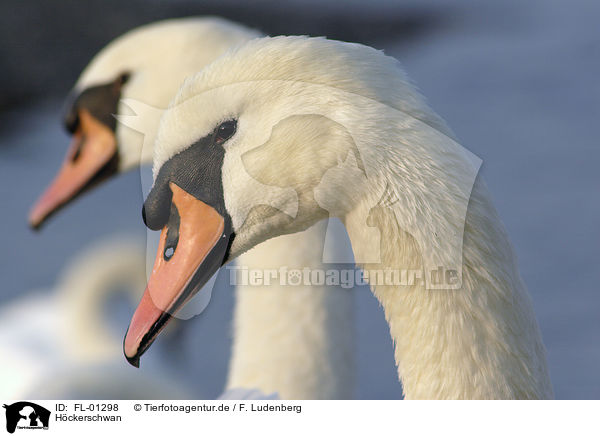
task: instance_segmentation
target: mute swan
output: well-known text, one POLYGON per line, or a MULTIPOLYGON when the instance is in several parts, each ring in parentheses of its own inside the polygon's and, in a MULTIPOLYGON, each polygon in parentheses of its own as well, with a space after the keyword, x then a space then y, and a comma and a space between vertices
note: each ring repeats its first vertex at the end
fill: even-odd
POLYGON ((165 398, 192 398, 192 393, 182 387, 183 380, 176 380, 167 366, 154 362, 146 372, 129 371, 121 365, 121 343, 116 332, 109 329, 105 310, 112 296, 123 294, 133 305, 139 296, 139 288, 145 285, 145 259, 139 243, 120 236, 95 245, 78 255, 77 259, 69 264, 52 292, 33 293, 0 308, 0 396, 4 398, 34 397, 39 398, 165 398))
POLYGON ((398 62, 367 46, 318 38, 279 37, 257 39, 227 53, 184 84, 162 119, 154 151, 154 185, 144 204, 144 221, 149 228, 162 231, 153 272, 124 340, 124 352, 128 360, 137 361, 171 317, 216 269, 267 238, 300 231, 329 214, 339 217, 346 226, 356 257, 365 270, 408 271, 419 273, 410 280, 387 282, 369 274, 371 289, 382 305, 394 341, 397 367, 406 399, 537 399, 553 397, 542 339, 527 291, 521 280, 512 249, 478 171, 478 160, 455 142, 450 131, 409 82, 398 62), (448 269, 440 289, 433 287, 436 260, 459 269, 448 269))
MULTIPOLYGON (((163 21, 136 29, 113 41, 97 55, 83 72, 72 93, 72 102, 64 122, 75 138, 58 176, 31 211, 30 220, 32 227, 39 227, 51 214, 99 181, 152 160, 152 145, 158 125, 152 111, 144 112, 140 102, 153 107, 166 107, 186 76, 196 72, 234 45, 258 36, 257 32, 225 20, 214 18, 189 18, 163 21), (111 114, 116 113, 131 123, 129 106, 139 111, 134 130, 116 122, 111 114)), ((353 323, 353 300, 351 290, 327 286, 250 286, 241 284, 236 287, 233 345, 227 388, 258 389, 267 394, 275 392, 283 399, 344 399, 352 397, 354 388, 353 323)), ((325 226, 320 224, 302 233, 283 237, 257 247, 254 252, 240 257, 239 265, 259 269, 284 267, 301 269, 305 267, 324 268, 321 263, 325 226)))

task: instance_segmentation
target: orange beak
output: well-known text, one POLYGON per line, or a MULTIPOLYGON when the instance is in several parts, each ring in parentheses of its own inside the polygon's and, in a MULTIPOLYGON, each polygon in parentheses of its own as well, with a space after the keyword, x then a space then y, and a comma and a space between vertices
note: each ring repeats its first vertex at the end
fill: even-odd
POLYGON ((29 217, 30 226, 35 229, 39 228, 47 218, 86 189, 91 187, 96 183, 115 173, 117 169, 117 151, 116 140, 112 130, 93 117, 88 111, 81 109, 79 113, 79 126, 74 136, 62 166, 55 178, 50 185, 37 201, 31 211, 29 217))
POLYGON ((169 186, 172 192, 171 213, 167 224, 162 231, 152 273, 141 301, 133 316, 124 340, 124 354, 131 364, 138 367, 140 358, 174 314, 204 285, 223 263, 229 244, 229 238, 224 219, 214 208, 197 199, 174 183, 170 181, 169 186))

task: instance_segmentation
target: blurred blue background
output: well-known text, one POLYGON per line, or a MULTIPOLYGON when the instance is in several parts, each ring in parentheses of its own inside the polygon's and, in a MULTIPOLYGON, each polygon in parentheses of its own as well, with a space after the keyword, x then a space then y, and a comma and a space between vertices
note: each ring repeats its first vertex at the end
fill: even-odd
MULTIPOLYGON (((434 108, 448 122, 464 146, 483 159, 483 173, 518 254, 521 271, 532 296, 548 353, 551 375, 557 399, 600 399, 600 201, 600 148, 596 129, 600 119, 600 5, 597 1, 423 0, 361 2, 281 1, 235 2, 157 1, 23 2, 8 0, 0 5, 0 170, 1 215, 0 288, 0 316, 28 295, 37 298, 53 289, 62 269, 84 248, 115 233, 137 236, 143 249, 146 233, 140 218, 142 197, 138 172, 123 175, 77 200, 36 235, 27 227, 26 216, 31 205, 59 167, 69 140, 60 123, 63 99, 84 66, 101 47, 126 30, 162 18, 190 15, 216 14, 250 25, 270 34, 312 34, 369 44, 399 59, 434 108)), ((194 377, 193 395, 213 399, 223 390, 229 357, 233 295, 224 271, 208 309, 177 332, 178 347, 155 347, 148 352, 161 366, 170 367, 182 383, 194 377), (196 350, 188 355, 179 351, 185 347, 196 350)), ((365 287, 356 290, 358 381, 357 399, 401 399, 402 391, 396 376, 391 343, 381 308, 365 287)), ((129 308, 105 314, 118 337, 124 333, 129 318, 129 308)), ((22 327, 0 320, 1 335, 8 336, 22 327)), ((133 374, 123 361, 123 372, 133 374)), ((152 365, 139 371, 152 371, 152 365)))

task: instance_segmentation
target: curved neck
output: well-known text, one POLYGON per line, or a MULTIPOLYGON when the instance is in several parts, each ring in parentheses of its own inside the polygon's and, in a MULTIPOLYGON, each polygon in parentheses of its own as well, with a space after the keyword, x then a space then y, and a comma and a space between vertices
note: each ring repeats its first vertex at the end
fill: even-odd
POLYGON ((70 267, 58 287, 60 302, 65 308, 64 313, 70 315, 63 319, 65 346, 74 358, 81 360, 100 360, 121 355, 121 341, 107 325, 105 309, 107 301, 111 294, 124 291, 130 296, 133 304, 139 297, 138 291, 145 288, 145 259, 142 252, 134 241, 113 241, 103 243, 84 254, 70 267))
POLYGON ((352 290, 339 287, 292 285, 293 279, 287 279, 294 269, 302 271, 305 267, 313 269, 327 269, 321 262, 327 221, 323 221, 303 232, 279 237, 265 242, 246 254, 240 256, 236 269, 230 269, 230 275, 237 283, 232 356, 228 380, 228 389, 238 388, 259 389, 266 394, 277 392, 282 399, 352 399, 354 392, 354 300, 352 290), (250 278, 253 270, 267 275, 272 270, 273 278, 269 286, 264 279, 254 280, 250 278))
MULTIPOLYGON (((553 394, 547 369, 545 353, 531 301, 520 279, 513 253, 505 233, 482 182, 478 179, 474 186, 466 218, 463 247, 462 286, 454 290, 429 289, 415 276, 412 285, 410 279, 391 283, 373 276, 369 279, 373 292, 383 306, 395 345, 395 356, 406 399, 482 399, 551 398, 553 394)), ((381 263, 361 265, 367 270, 393 269, 413 271, 423 271, 422 257, 418 245, 413 237, 398 227, 394 214, 384 207, 367 211, 359 204, 344 219, 357 259, 372 249, 373 238, 365 229, 365 216, 369 216, 371 224, 381 232, 381 263)))

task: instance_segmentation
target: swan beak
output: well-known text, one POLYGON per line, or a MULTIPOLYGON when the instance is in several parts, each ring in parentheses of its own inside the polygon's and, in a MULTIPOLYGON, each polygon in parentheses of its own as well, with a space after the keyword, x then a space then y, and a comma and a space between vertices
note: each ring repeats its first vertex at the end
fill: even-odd
POLYGON ((215 209, 196 198, 172 182, 168 185, 172 192, 171 213, 167 225, 162 229, 158 248, 152 273, 141 301, 133 316, 124 340, 124 354, 130 364, 139 368, 139 360, 171 318, 210 278, 222 265, 228 249, 230 232, 226 230, 225 220, 215 209))
POLYGON ((87 110, 79 110, 79 125, 73 136, 72 141, 60 170, 53 181, 36 202, 29 215, 29 224, 34 229, 38 229, 45 221, 51 215, 86 189, 113 174, 117 171, 118 158, 116 140, 112 130, 96 119, 87 110))

